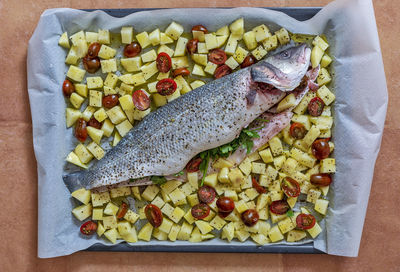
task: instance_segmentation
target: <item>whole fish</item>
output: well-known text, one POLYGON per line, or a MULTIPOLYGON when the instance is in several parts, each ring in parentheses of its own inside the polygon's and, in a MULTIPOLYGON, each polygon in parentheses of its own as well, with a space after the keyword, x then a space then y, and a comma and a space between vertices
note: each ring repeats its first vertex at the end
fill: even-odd
POLYGON ((88 189, 115 184, 128 180, 152 176, 167 176, 181 171, 194 156, 203 151, 217 147, 230 142, 238 136, 243 128, 248 126, 253 120, 279 102, 285 95, 285 91, 291 91, 299 85, 305 74, 309 65, 311 50, 303 44, 298 46, 294 46, 269 56, 265 59, 254 65, 213 81, 196 89, 161 107, 147 116, 137 125, 112 149, 100 160, 96 162, 87 170, 72 173, 63 177, 65 183, 70 190, 79 187, 84 187, 88 189))

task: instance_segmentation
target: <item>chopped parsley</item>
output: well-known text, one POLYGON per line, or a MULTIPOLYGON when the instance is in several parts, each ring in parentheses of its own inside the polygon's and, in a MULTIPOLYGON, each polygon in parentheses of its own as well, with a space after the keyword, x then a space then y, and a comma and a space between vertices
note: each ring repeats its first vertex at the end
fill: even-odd
POLYGON ((182 176, 184 173, 184 171, 181 171, 175 174, 173 175, 176 177, 182 176))
POLYGON ((293 217, 294 215, 294 213, 292 209, 291 209, 287 211, 286 214, 288 217, 293 217))

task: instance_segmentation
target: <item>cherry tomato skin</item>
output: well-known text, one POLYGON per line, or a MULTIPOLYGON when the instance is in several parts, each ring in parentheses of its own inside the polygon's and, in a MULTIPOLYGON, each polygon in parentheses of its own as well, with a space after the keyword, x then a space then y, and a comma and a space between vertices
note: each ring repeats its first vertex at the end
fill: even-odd
POLYGON ((139 43, 135 42, 130 43, 132 44, 127 44, 124 48, 124 49, 123 53, 125 57, 130 58, 137 56, 141 51, 142 49, 139 43))
POLYGON ((188 164, 186 166, 186 171, 190 173, 196 172, 199 171, 199 167, 202 161, 202 160, 199 156, 198 158, 194 158, 188 162, 188 164))
POLYGON ((208 32, 208 31, 206 27, 202 25, 196 25, 192 27, 192 31, 201 31, 205 33, 206 35, 208 32))
POLYGON ((184 68, 177 68, 179 69, 175 69, 173 72, 173 77, 176 77, 180 75, 182 76, 186 76, 190 75, 190 71, 188 69, 184 68))
POLYGON ((145 208, 145 214, 147 219, 153 227, 157 228, 158 227, 162 224, 163 218, 162 212, 161 211, 157 206, 152 204, 148 204, 145 208))
POLYGON ((189 40, 186 46, 187 52, 192 55, 193 54, 197 51, 198 40, 196 39, 192 39, 190 40, 189 40))
POLYGON ((241 214, 241 218, 243 222, 245 225, 250 227, 255 225, 258 221, 259 220, 259 216, 258 212, 254 209, 248 209, 241 214))
POLYGON ((97 57, 101 47, 101 46, 102 45, 97 42, 93 42, 95 43, 91 43, 88 49, 88 51, 87 55, 92 58, 97 57))
POLYGON ((301 213, 296 218, 296 222, 297 228, 304 230, 310 229, 315 226, 316 220, 314 216, 312 216, 314 215, 301 213))
POLYGON ((192 216, 197 219, 203 219, 207 217, 210 213, 210 208, 207 204, 203 203, 201 203, 192 207, 191 212, 192 216))
POLYGON ((108 109, 113 108, 115 106, 119 104, 119 99, 118 95, 114 94, 110 95, 108 95, 103 97, 102 101, 103 107, 104 107, 108 109))
POLYGON ((87 126, 89 126, 93 127, 97 129, 101 129, 102 124, 93 117, 88 121, 87 126))
POLYGON ((296 197, 300 195, 300 187, 299 183, 295 180, 289 177, 285 177, 282 183, 282 189, 287 196, 290 197, 296 197))
POLYGON ((266 193, 266 189, 260 185, 257 181, 255 177, 252 177, 252 184, 253 188, 255 188, 258 193, 261 194, 266 193))
POLYGON ((324 105, 324 103, 322 99, 318 97, 315 97, 309 102, 308 107, 308 111, 310 115, 316 117, 321 115, 323 111, 324 105))
POLYGON ((161 95, 165 96, 170 95, 174 93, 177 87, 177 86, 176 82, 173 79, 167 78, 160 80, 156 85, 157 92, 161 95))
POLYGON ((310 181, 313 185, 322 186, 327 186, 331 184, 332 183, 332 179, 330 175, 326 173, 317 173, 319 174, 314 174, 310 176, 310 181))
POLYGON ((200 202, 208 204, 212 203, 214 201, 216 194, 215 189, 207 185, 204 185, 198 189, 198 197, 200 202))
POLYGON ((117 219, 122 219, 125 215, 129 208, 128 204, 124 202, 122 202, 121 206, 120 206, 118 211, 117 214, 117 219))
POLYGON ((314 141, 311 147, 312 151, 312 153, 316 159, 320 160, 324 159, 328 157, 330 153, 330 147, 328 142, 323 139, 318 139, 314 141))
POLYGON ((213 63, 219 65, 224 64, 227 58, 227 56, 224 50, 220 49, 213 49, 208 55, 208 60, 213 63))
POLYGON ((66 79, 65 79, 63 83, 62 90, 65 97, 70 97, 71 95, 75 90, 75 88, 73 84, 70 80, 66 79))
POLYGON ((253 55, 249 55, 247 56, 246 56, 241 65, 241 68, 245 68, 254 64, 258 61, 256 59, 253 55))
POLYGON ((158 70, 163 73, 166 73, 171 69, 172 65, 172 61, 170 57, 167 53, 163 52, 162 52, 158 54, 156 61, 156 65, 158 70))
POLYGON ((290 208, 290 207, 286 200, 276 200, 278 201, 273 201, 269 207, 270 211, 275 214, 282 215, 280 214, 285 214, 290 208))
POLYGON ((218 211, 224 213, 230 213, 234 210, 235 206, 234 202, 231 198, 227 197, 221 197, 217 200, 216 205, 218 207, 218 211))
POLYGON ((307 132, 307 131, 304 125, 300 123, 294 122, 291 126, 289 132, 292 137, 296 139, 303 139, 307 132))
POLYGON ((86 121, 82 118, 79 118, 76 123, 75 130, 75 135, 77 139, 81 142, 85 142, 86 139, 88 135, 87 130, 87 125, 86 121))
POLYGON ((217 79, 222 77, 231 73, 231 71, 230 67, 224 64, 225 65, 222 65, 217 68, 216 69, 214 73, 214 77, 217 79))
POLYGON ((96 223, 92 221, 88 221, 84 223, 83 223, 80 228, 80 232, 84 235, 85 235, 89 236, 94 234, 96 232, 97 228, 97 223, 96 223))
POLYGON ((92 74, 98 71, 101 65, 100 63, 100 59, 97 57, 92 58, 87 55, 83 58, 83 65, 85 69, 87 72, 92 74))
POLYGON ((148 95, 146 94, 144 90, 136 90, 132 95, 133 102, 136 108, 141 111, 147 110, 150 106, 150 99, 148 95))

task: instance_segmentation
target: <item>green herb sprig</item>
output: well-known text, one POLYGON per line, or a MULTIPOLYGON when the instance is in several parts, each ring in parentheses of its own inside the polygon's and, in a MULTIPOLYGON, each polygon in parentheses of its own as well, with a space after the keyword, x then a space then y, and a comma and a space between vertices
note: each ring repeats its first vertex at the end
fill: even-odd
POLYGON ((151 176, 150 180, 154 183, 153 184, 161 185, 167 182, 167 179, 163 176, 151 176))

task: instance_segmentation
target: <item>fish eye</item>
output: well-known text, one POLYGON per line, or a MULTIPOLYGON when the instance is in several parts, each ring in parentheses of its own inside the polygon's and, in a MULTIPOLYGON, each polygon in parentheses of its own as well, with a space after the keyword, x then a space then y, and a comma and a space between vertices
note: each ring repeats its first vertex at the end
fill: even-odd
POLYGON ((280 56, 282 59, 286 59, 290 58, 290 52, 287 50, 282 51, 280 54, 280 56))

